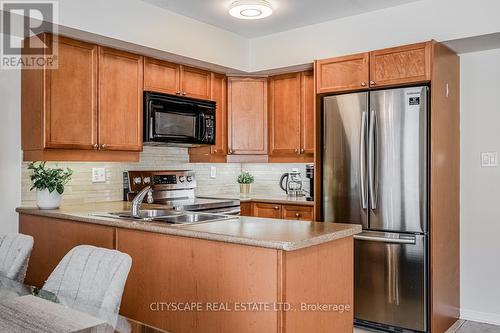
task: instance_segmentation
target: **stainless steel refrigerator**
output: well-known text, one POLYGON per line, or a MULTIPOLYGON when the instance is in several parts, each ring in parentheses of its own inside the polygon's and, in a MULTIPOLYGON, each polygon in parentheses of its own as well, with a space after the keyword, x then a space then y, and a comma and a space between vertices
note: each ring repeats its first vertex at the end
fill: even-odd
POLYGON ((324 221, 362 224, 363 232, 355 237, 355 288, 354 315, 356 324, 392 331, 403 329, 420 332, 427 332, 428 282, 428 148, 428 86, 391 89, 323 97, 323 185, 322 208, 324 221))

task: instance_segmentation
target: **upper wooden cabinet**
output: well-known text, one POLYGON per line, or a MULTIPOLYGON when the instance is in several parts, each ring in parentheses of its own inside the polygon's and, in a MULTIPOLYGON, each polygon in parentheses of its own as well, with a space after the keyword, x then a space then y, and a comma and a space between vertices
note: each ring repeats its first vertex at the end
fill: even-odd
POLYGON ((303 72, 275 76, 270 78, 269 83, 269 153, 271 160, 280 161, 286 161, 290 162, 294 160, 302 161, 306 154, 312 155, 314 152, 314 98, 315 100, 313 72, 303 72))
MULTIPOLYGON (((95 161, 137 161, 139 157, 138 153, 142 148, 142 57, 58 36, 54 41, 59 46, 58 69, 23 69, 21 76, 21 107, 23 160, 95 161)), ((48 42, 54 36, 44 33, 43 38, 48 42)))
POLYGON ((228 155, 267 155, 268 151, 268 133, 267 129, 268 121, 267 92, 268 94, 267 78, 252 78, 230 77, 228 81, 228 155))
POLYGON ((358 54, 320 60, 316 61, 317 93, 337 92, 364 89, 369 85, 369 53, 358 54))
POLYGON ((46 70, 45 95, 45 111, 46 121, 45 134, 46 138, 45 147, 50 148, 79 149, 94 149, 98 142, 97 133, 97 80, 98 46, 65 38, 59 37, 56 42, 59 49, 58 69, 46 70), (68 124, 71 124, 71 130, 68 130, 68 124))
POLYGON ((216 141, 215 145, 211 146, 211 153, 215 155, 224 156, 227 154, 227 87, 227 83, 226 76, 222 74, 217 74, 213 73, 212 78, 211 99, 216 102, 216 141))
POLYGON ((150 58, 146 58, 144 62, 144 90, 164 93, 169 94, 175 94, 195 98, 207 100, 211 98, 211 92, 212 78, 210 72, 199 69, 150 58))
POLYGON ((374 51, 370 53, 370 86, 374 87, 395 85, 409 83, 416 83, 430 81, 431 77, 431 42, 428 42, 374 51))
POLYGON ((137 55, 107 48, 99 48, 99 148, 103 150, 119 150, 138 151, 142 150, 142 117, 143 91, 142 87, 143 81, 143 58, 137 55))
POLYGON ((211 98, 211 73, 206 71, 190 67, 185 66, 181 66, 181 95, 194 98, 203 99, 207 100, 211 98))
POLYGON ((144 91, 152 91, 170 94, 178 94, 180 91, 180 65, 149 58, 145 58, 144 63, 144 91))
POLYGON ((320 94, 323 93, 353 91, 362 89, 428 82, 431 78, 431 68, 432 42, 424 42, 415 44, 379 50, 373 52, 326 59, 316 61, 316 92, 320 94))

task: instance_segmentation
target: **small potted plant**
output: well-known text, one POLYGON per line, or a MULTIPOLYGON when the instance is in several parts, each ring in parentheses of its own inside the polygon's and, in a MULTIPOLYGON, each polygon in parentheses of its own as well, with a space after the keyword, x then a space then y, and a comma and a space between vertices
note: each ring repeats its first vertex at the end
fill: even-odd
POLYGON ((45 162, 40 162, 38 165, 36 161, 29 164, 28 168, 32 173, 30 178, 33 184, 30 190, 37 189, 37 206, 41 209, 56 209, 60 206, 61 200, 61 196, 64 191, 64 187, 71 178, 73 171, 68 168, 64 170, 60 168, 45 168, 45 162))
POLYGON ((250 186, 254 181, 254 177, 248 172, 244 171, 242 172, 241 172, 237 179, 237 181, 240 185, 240 194, 241 194, 245 195, 250 193, 250 186))

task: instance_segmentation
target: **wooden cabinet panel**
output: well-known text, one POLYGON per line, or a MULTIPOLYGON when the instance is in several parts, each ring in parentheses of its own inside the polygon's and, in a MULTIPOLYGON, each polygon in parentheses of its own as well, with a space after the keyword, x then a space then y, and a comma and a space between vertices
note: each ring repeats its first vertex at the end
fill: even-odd
POLYGON ((34 239, 34 246, 31 254, 25 283, 41 288, 50 274, 64 256, 74 247, 80 245, 90 245, 112 249, 114 248, 114 228, 109 227, 71 221, 21 214, 19 216, 19 232, 25 234, 32 236, 34 239))
POLYGON ((368 87, 369 77, 369 53, 358 54, 321 60, 316 61, 317 77, 317 93, 322 93, 346 91, 363 89, 368 87))
POLYGON ((276 155, 298 155, 300 152, 300 132, 301 110, 301 80, 300 73, 293 73, 276 76, 271 78, 269 82, 269 153, 271 156, 276 155))
POLYGON ((267 155, 268 139, 267 125, 268 123, 267 98, 267 78, 239 78, 233 77, 228 79, 228 136, 229 154, 258 155, 267 155))
POLYGON ((180 65, 149 58, 144 58, 144 90, 171 94, 177 94, 180 90, 180 65))
POLYGON ((409 83, 414 83, 430 81, 431 71, 431 42, 427 43, 422 43, 392 48, 375 51, 370 53, 370 85, 373 87, 385 86, 409 83))
POLYGON ((226 76, 222 74, 218 74, 212 73, 211 96, 211 100, 216 101, 216 141, 215 145, 211 146, 211 153, 217 155, 225 156, 227 153, 227 85, 226 76))
POLYGON ((143 61, 141 56, 107 48, 99 48, 99 55, 100 59, 99 66, 99 141, 101 149, 110 150, 123 150, 138 151, 142 150, 142 125, 143 81, 143 61))
POLYGON ((256 202, 258 203, 253 203, 252 208, 252 214, 254 217, 271 218, 280 219, 282 215, 281 210, 282 212, 282 206, 278 204, 262 203, 256 202))
POLYGON ((313 219, 313 207, 311 206, 295 205, 283 205, 282 208, 282 218, 284 219, 295 220, 303 220, 312 221, 313 219))
POLYGON ((252 216, 252 203, 250 202, 240 202, 240 215, 243 216, 252 216))
POLYGON ((185 66, 181 66, 181 89, 182 95, 189 97, 207 100, 211 98, 211 73, 206 71, 190 67, 185 66))
POLYGON ((315 97, 316 97, 314 89, 314 75, 312 71, 301 73, 301 125, 300 129, 301 135, 301 154, 314 154, 315 140, 315 97))
POLYGON ((46 102, 46 137, 45 147, 50 148, 83 149, 91 149, 96 148, 97 140, 97 46, 61 37, 57 37, 57 41, 59 49, 58 60, 58 69, 46 70, 46 91, 45 96, 46 102), (67 130, 70 123, 71 129, 67 130))

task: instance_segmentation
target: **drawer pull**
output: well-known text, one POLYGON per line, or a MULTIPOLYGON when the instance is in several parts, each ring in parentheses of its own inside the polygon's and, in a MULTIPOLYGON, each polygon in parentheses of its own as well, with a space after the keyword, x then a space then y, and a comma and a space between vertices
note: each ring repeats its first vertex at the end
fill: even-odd
POLYGON ((299 213, 295 213, 295 215, 297 218, 301 216, 301 214, 299 213))
POLYGON ((274 209, 277 210, 279 209, 279 206, 275 206, 274 209))

